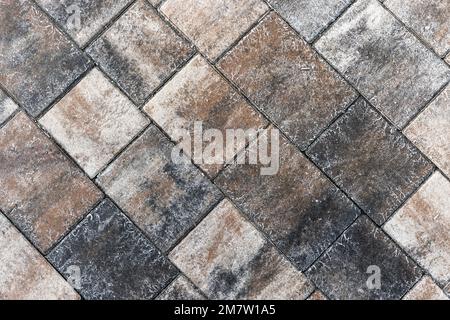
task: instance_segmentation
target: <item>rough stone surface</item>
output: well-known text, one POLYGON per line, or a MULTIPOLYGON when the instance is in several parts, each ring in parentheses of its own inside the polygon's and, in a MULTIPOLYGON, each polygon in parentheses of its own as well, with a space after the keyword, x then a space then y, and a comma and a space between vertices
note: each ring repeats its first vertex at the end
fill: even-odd
POLYGON ((93 177, 124 147, 147 125, 148 121, 131 102, 102 75, 100 71, 94 69, 69 93, 39 121, 50 133, 79 164, 85 170, 89 176, 93 177))
POLYGON ((242 217, 229 201, 225 200, 220 204, 170 253, 169 258, 204 292, 212 299, 305 299, 313 290, 312 286, 302 273, 298 271, 270 245, 252 225, 242 217))
POLYGON ((400 299, 420 279, 422 274, 420 268, 407 256, 378 228, 373 224, 367 216, 361 216, 332 246, 305 274, 331 299, 377 299, 400 299), (380 289, 369 287, 373 283, 370 278, 376 271, 380 271, 380 289), (370 268, 378 268, 375 272, 370 268))
POLYGON ((204 300, 205 298, 204 296, 198 288, 196 288, 194 284, 184 276, 179 276, 176 280, 171 283, 157 298, 159 300, 204 300))
POLYGON ((15 111, 17 109, 17 105, 0 89, 0 125, 4 123, 15 111))
MULTIPOLYGON (((227 129, 242 129, 246 130, 252 128, 259 130, 268 125, 264 118, 250 106, 241 95, 234 90, 203 58, 197 56, 182 70, 159 92, 149 102, 144 109, 154 121, 170 135, 172 140, 177 141, 181 130, 186 130, 191 133, 191 138, 194 139, 194 122, 202 121, 203 130, 212 129, 219 129, 225 139, 227 129)), ((203 163, 201 167, 213 178, 224 165, 203 163)), ((223 156, 223 163, 230 161, 237 152, 230 152, 230 157, 223 156)), ((245 146, 245 141, 236 145, 236 151, 242 150, 245 146)), ((189 154, 193 157, 193 151, 189 154)))
POLYGON ((446 0, 430 0, 426 1, 420 0, 410 0, 406 2, 401 0, 387 0, 384 3, 395 15, 424 40, 431 45, 440 56, 444 56, 450 49, 450 3, 446 0))
POLYGON ((0 212, 0 300, 53 300, 57 299, 66 300, 80 299, 78 295, 72 288, 51 266, 39 253, 7 219, 0 212))
POLYGON ((161 250, 166 251, 189 230, 221 199, 221 195, 217 188, 196 168, 188 161, 176 165, 171 159, 171 154, 173 146, 156 127, 152 126, 107 168, 98 178, 98 182, 106 192, 131 218, 161 250))
POLYGON ((450 84, 404 131, 405 135, 441 169, 448 176, 450 176, 450 89, 450 84))
POLYGON ((355 3, 319 40, 315 45, 316 49, 363 94, 366 99, 378 109, 398 127, 402 127, 425 106, 433 96, 450 78, 450 68, 429 50, 410 32, 375 0, 362 0, 355 3))
POLYGON ((85 55, 56 28, 46 16, 29 0, 8 1, 4 0, 0 4, 0 82, 32 116, 37 116, 71 84, 89 67, 89 61, 85 55))
POLYGON ((90 210, 100 199, 102 194, 88 178, 62 154, 59 150, 23 113, 19 113, 0 130, 0 194, 0 208, 41 251, 46 251, 90 210))
POLYGON ((308 160, 292 145, 284 139, 280 140, 280 169, 276 175, 268 176, 260 176, 260 165, 231 165, 222 172, 215 181, 218 186, 268 235, 278 248, 286 254, 296 265, 301 270, 307 269, 320 254, 337 239, 341 232, 346 228, 356 219, 360 212, 345 195, 341 192, 308 160))
POLYGON ((78 225, 48 256, 49 261, 65 276, 74 280, 75 269, 80 272, 79 291, 85 299, 151 299, 177 275, 177 270, 151 243, 110 200, 105 200, 78 225))
POLYGON ((100 1, 96 0, 62 0, 58 1, 50 0, 36 0, 39 5, 44 9, 56 20, 60 27, 66 31, 80 46, 84 46, 98 33, 128 4, 133 0, 104 0, 100 1))
POLYGON ((318 290, 317 290, 306 300, 311 300, 313 301, 318 300, 316 301, 328 300, 326 296, 323 293, 318 290))
POLYGON ((449 299, 442 290, 443 289, 439 288, 429 276, 425 276, 425 277, 421 279, 419 283, 402 299, 405 300, 449 300, 449 299))
POLYGON ((419 186, 431 172, 433 167, 408 140, 385 120, 363 99, 359 100, 313 144, 307 153, 316 164, 321 168, 378 224, 383 224, 392 214, 419 186))
POLYGON ((282 16, 309 42, 311 41, 340 15, 348 6, 352 4, 355 0, 267 0, 281 16, 282 16))
POLYGON ((304 150, 318 135, 327 126, 355 100, 357 95, 350 86, 325 63, 283 20, 273 13, 268 16, 219 62, 218 66, 227 76, 241 88, 253 103, 265 113, 284 132, 300 147, 304 150))
POLYGON ((196 46, 212 60, 216 59, 222 53, 228 48, 260 18, 269 8, 262 0, 167 0, 162 5, 160 9, 176 26, 194 42, 196 46))
POLYGON ((444 286, 450 281, 450 182, 437 171, 430 178, 398 212, 384 225, 384 230, 396 241, 421 265, 428 270, 431 275, 444 286))
POLYGON ((135 103, 140 104, 156 89, 181 65, 193 54, 191 46, 174 32, 158 15, 155 10, 145 0, 139 0, 122 16, 98 39, 90 45, 87 51, 107 74, 128 94, 135 103))

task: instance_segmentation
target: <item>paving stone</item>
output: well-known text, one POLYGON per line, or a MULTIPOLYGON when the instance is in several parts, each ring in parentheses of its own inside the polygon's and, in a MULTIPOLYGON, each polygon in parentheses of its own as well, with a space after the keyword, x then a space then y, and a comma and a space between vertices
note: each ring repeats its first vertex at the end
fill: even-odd
POLYGON ((450 66, 450 54, 448 55, 447 56, 445 60, 450 66))
POLYGON ((450 177, 450 147, 449 143, 450 139, 450 86, 447 86, 445 90, 404 130, 405 135, 441 169, 450 177))
POLYGON ((87 51, 99 65, 132 99, 135 103, 140 104, 169 77, 192 55, 193 51, 189 44, 176 34, 158 15, 155 10, 145 0, 139 0, 123 15, 115 22, 111 28, 88 47, 87 51))
POLYGON ((219 62, 218 66, 227 76, 241 88, 253 103, 259 108, 283 131, 301 148, 305 149, 320 133, 324 129, 355 100, 357 95, 351 87, 324 62, 277 14, 273 13, 268 16, 219 62))
POLYGON ((212 299, 305 299, 313 290, 311 283, 269 244, 262 236, 249 222, 244 219, 228 200, 224 200, 170 253, 169 258, 204 292, 212 299))
POLYGON ((415 0, 411 0, 407 2, 399 0, 387 0, 384 3, 396 16, 424 40, 431 45, 440 56, 444 56, 450 48, 450 6, 448 0, 431 0, 427 1, 415 0))
POLYGON ((165 289, 157 298, 157 300, 205 300, 205 298, 199 289, 195 287, 196 286, 184 276, 180 276, 165 289))
POLYGON ((133 0, 105 0, 101 1, 91 0, 62 0, 58 1, 50 0, 36 0, 39 5, 48 12, 65 31, 81 46, 85 45, 111 21, 115 16, 119 14, 121 10, 125 8, 133 0))
POLYGON ((101 169, 147 125, 148 121, 132 103, 102 75, 100 71, 94 69, 68 94, 39 121, 49 132, 79 164, 87 173, 90 177, 94 177, 101 169))
POLYGON ((0 186, 0 208, 41 251, 45 252, 92 208, 100 199, 102 194, 90 180, 73 164, 62 153, 23 113, 19 113, 0 130, 0 186))
POLYGON ((317 300, 319 301, 324 300, 328 300, 324 294, 323 296, 323 293, 318 290, 317 290, 306 300, 317 300))
POLYGON ((396 19, 375 0, 362 0, 355 3, 318 41, 315 45, 316 49, 377 108, 397 126, 402 127, 422 109, 434 95, 450 78, 450 68, 427 48, 396 19))
POLYGON ((366 216, 361 216, 327 251, 305 274, 331 299, 347 299, 351 300, 370 299, 400 299, 421 277, 421 269, 407 256, 366 216), (381 285, 379 289, 371 287, 377 283, 372 277, 376 276, 381 275, 380 281, 381 285))
POLYGON ((62 273, 69 278, 73 278, 74 270, 79 271, 79 291, 85 299, 151 299, 163 289, 178 273, 176 269, 110 200, 105 200, 78 225, 48 256, 49 261, 62 273))
POLYGON ((17 109, 17 105, 0 89, 0 125, 4 123, 17 109))
POLYGON ((160 7, 161 12, 169 18, 182 32, 188 36, 203 53, 207 55, 209 59, 214 60, 218 57, 247 31, 270 8, 261 0, 167 0, 160 7))
POLYGON ((444 286, 450 282, 450 182, 437 171, 430 178, 396 214, 384 225, 384 230, 418 262, 422 266, 429 271, 432 276, 444 286))
MULTIPOLYGON (((259 130, 268 125, 260 114, 253 109, 239 93, 235 90, 200 56, 197 56, 182 70, 160 91, 149 102, 144 109, 155 122, 166 132, 170 135, 172 140, 177 141, 181 130, 188 130, 194 138, 194 122, 202 121, 203 130, 212 129, 219 129, 225 139, 227 129, 242 129, 246 130, 252 128, 259 130)), ((204 163, 201 167, 213 178, 224 165, 204 163)), ((223 156, 223 163, 230 161, 237 152, 230 152, 230 157, 223 156)), ((241 141, 234 150, 242 150, 245 146, 245 141, 241 141)))
POLYGON ((2 1, 0 13, 0 68, 0 82, 32 116, 38 116, 48 105, 65 91, 89 66, 89 59, 54 26, 44 13, 42 13, 30 0, 20 0, 18 1, 2 1))
POLYGON ((429 276, 425 276, 425 277, 421 279, 419 283, 402 299, 405 300, 449 300, 449 299, 442 290, 443 289, 439 288, 429 276))
POLYGON ((282 16, 309 42, 314 40, 316 36, 326 28, 330 24, 350 5, 355 1, 353 0, 268 0, 268 1, 278 13, 282 16))
POLYGON ((220 192, 203 174, 188 161, 178 164, 174 163, 171 158, 173 146, 156 127, 152 126, 123 153, 99 176, 97 180, 107 193, 131 218, 161 250, 166 251, 199 221, 221 198, 220 192))
POLYGON ((260 165, 231 165, 222 172, 215 181, 228 197, 263 230, 281 251, 285 253, 296 265, 299 270, 306 270, 320 254, 336 240, 341 233, 356 219, 360 212, 345 195, 341 192, 308 160, 292 145, 283 138, 280 141, 280 167, 277 174, 270 176, 260 176, 260 165))
POLYGON ((425 179, 432 172, 433 166, 406 138, 385 120, 363 99, 359 100, 313 144, 307 153, 316 164, 321 168, 378 224, 383 224, 411 193, 415 191, 425 179))
POLYGON ((53 300, 57 299, 72 300, 79 299, 78 295, 72 288, 51 266, 39 253, 7 219, 0 212, 0 300, 53 300))

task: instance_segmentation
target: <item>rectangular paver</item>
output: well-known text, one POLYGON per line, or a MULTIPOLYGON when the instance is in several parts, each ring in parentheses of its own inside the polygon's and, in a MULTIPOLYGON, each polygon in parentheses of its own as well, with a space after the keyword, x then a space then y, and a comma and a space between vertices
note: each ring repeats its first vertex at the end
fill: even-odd
POLYGON ((362 0, 357 2, 315 43, 315 48, 343 75, 377 108, 397 126, 401 128, 420 111, 441 87, 450 80, 450 68, 411 33, 376 0, 362 0))

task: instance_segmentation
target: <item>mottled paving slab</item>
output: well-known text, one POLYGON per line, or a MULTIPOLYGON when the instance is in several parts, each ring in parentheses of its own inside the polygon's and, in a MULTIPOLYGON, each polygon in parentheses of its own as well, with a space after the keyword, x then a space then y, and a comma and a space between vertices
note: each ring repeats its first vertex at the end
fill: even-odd
POLYGON ((140 104, 157 88, 180 66, 192 55, 193 50, 188 43, 178 36, 158 15, 155 10, 145 0, 138 0, 124 15, 119 18, 108 31, 88 47, 87 51, 107 74, 132 98, 135 103, 140 104))
POLYGON ((450 54, 448 55, 447 56, 445 60, 447 63, 448 64, 450 65, 450 54))
POLYGON ((420 264, 438 281, 444 286, 450 281, 450 182, 437 171, 430 178, 398 212, 384 225, 384 230, 396 241, 420 264))
POLYGON ((433 167, 405 137, 393 127, 364 100, 360 99, 315 142, 307 152, 313 161, 321 168, 378 224, 383 224, 411 193, 415 191, 431 172, 433 167))
POLYGON ((0 89, 0 125, 4 123, 17 109, 17 105, 0 89))
POLYGON ((52 300, 56 299, 69 300, 79 299, 78 295, 72 288, 51 266, 40 254, 0 212, 0 300, 52 300))
POLYGON ((450 86, 447 86, 445 90, 404 130, 405 135, 420 149, 445 173, 450 177, 450 90, 450 86))
POLYGON ((250 223, 244 219, 228 200, 224 200, 170 253, 169 258, 204 292, 212 299, 304 299, 314 290, 310 282, 270 245, 250 223))
POLYGON ((316 290, 307 300, 317 301, 321 301, 328 300, 326 296, 321 292, 318 290, 316 290))
POLYGON ((124 147, 147 125, 148 121, 130 101, 104 77, 100 71, 93 69, 87 76, 42 118, 40 122, 49 132, 79 164, 87 173, 90 177, 94 177, 114 156, 118 152, 124 147))
POLYGON ((0 208, 41 251, 45 252, 72 226, 81 219, 84 214, 101 198, 102 194, 88 178, 73 164, 62 153, 23 113, 19 113, 0 130, 0 194, 0 208))
POLYGON ((169 285, 157 298, 157 300, 204 300, 205 298, 199 289, 189 280, 184 276, 179 276, 176 280, 169 285))
POLYGON ((420 268, 407 256, 366 216, 361 216, 327 251, 305 274, 331 299, 347 299, 351 300, 368 299, 376 300, 399 299, 422 277, 420 268), (381 285, 381 289, 369 289, 368 283, 372 284, 371 276, 375 275, 373 268, 379 268, 381 285))
POLYGON ((318 41, 315 45, 316 49, 343 75, 377 108, 397 126, 402 127, 417 113, 450 78, 450 68, 429 50, 397 20, 375 0, 362 0, 356 2, 318 41))
MULTIPOLYGON (((193 136, 195 122, 201 121, 203 130, 212 129, 220 130, 224 138, 228 129, 242 129, 246 130, 252 128, 259 130, 268 125, 260 114, 253 109, 239 93, 235 90, 200 56, 197 56, 182 70, 160 91, 149 102, 144 109, 159 126, 170 135, 172 140, 178 141, 182 130, 187 130, 193 136)), ((201 167, 213 178, 224 165, 204 163, 201 167)), ((222 159, 224 163, 229 162, 236 153, 231 151, 228 158, 224 155, 222 159)), ((245 141, 240 141, 235 150, 239 151, 245 147, 245 141)), ((192 150, 189 155, 193 156, 192 150)), ((232 148, 230 144, 226 146, 232 148)))
POLYGON ((424 276, 420 281, 402 300, 450 300, 441 289, 435 283, 429 276, 424 276))
POLYGON ((85 299, 151 299, 161 291, 178 273, 176 269, 110 200, 105 200, 78 225, 48 256, 49 261, 62 273, 69 277, 73 275, 76 267, 79 272, 80 277, 79 286, 79 291, 85 299))
POLYGON ((231 165, 222 172, 215 181, 218 186, 266 233, 279 249, 285 253, 296 265, 301 271, 309 267, 332 242, 356 219, 360 212, 345 195, 338 190, 324 175, 291 144, 290 145, 283 137, 280 141, 280 167, 277 174, 270 176, 260 176, 261 165, 231 165))
POLYGON ((218 57, 228 48, 260 18, 269 8, 263 1, 259 0, 167 0, 162 5, 160 9, 178 28, 192 40, 199 49, 207 55, 209 59, 213 60, 218 57))
POLYGON ((309 42, 314 40, 317 35, 321 32, 339 16, 348 6, 352 4, 355 0, 268 0, 268 1, 278 13, 282 16, 309 42))
POLYGON ((19 0, 17 1, 1 1, 0 6, 0 67, 0 82, 18 101, 33 117, 38 115, 89 67, 89 60, 74 44, 70 42, 32 2, 27 0, 19 0))
POLYGON ((410 0, 406 2, 401 0, 387 0, 384 3, 394 14, 420 37, 431 45, 440 56, 444 56, 450 48, 450 3, 446 0, 430 0, 426 1, 420 0, 410 0))
POLYGON ((304 150, 324 128, 338 115, 356 99, 356 94, 350 86, 328 66, 318 56, 277 14, 273 13, 268 16, 255 28, 231 51, 219 62, 218 66, 224 73, 244 91, 246 95, 300 147, 304 150))
POLYGON ((196 168, 188 161, 178 164, 174 163, 171 158, 173 146, 156 127, 152 126, 122 154, 99 176, 97 181, 118 205, 128 213, 133 221, 138 225, 161 250, 166 251, 204 216, 220 199, 221 195, 217 188, 196 168))
POLYGON ((55 20, 80 46, 84 46, 98 33, 128 4, 133 0, 104 0, 100 1, 96 0, 62 0, 58 1, 50 0, 37 0, 37 3, 49 13, 55 20))

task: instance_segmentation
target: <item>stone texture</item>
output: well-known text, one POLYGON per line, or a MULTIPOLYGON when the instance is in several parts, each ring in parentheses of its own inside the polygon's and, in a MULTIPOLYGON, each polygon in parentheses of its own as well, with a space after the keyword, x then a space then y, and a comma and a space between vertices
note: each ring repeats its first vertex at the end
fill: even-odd
POLYGON ((302 273, 298 271, 270 245, 252 225, 244 219, 228 200, 224 200, 170 253, 169 258, 204 292, 212 299, 305 299, 313 290, 312 286, 302 273))
POLYGON ((88 178, 83 175, 81 171, 64 156, 61 152, 23 113, 19 113, 0 130, 0 194, 0 208, 41 251, 45 252, 76 223, 100 200, 102 194, 88 178))
POLYGON ((276 175, 268 176, 260 175, 260 165, 232 165, 226 168, 218 177, 215 182, 239 207, 253 221, 263 230, 281 251, 285 253, 296 265, 298 269, 305 271, 322 252, 336 240, 341 233, 346 228, 356 219, 360 212, 345 195, 338 190, 323 174, 292 145, 282 138, 280 142, 280 169, 276 175))
POLYGON ((17 105, 0 89, 0 125, 4 123, 15 111, 17 109, 17 105))
POLYGON ((188 161, 178 164, 174 163, 171 158, 171 154, 173 146, 156 127, 152 126, 123 153, 96 179, 106 192, 131 218, 161 250, 166 251, 189 230, 221 199, 221 195, 217 188, 196 168, 188 161))
POLYGON ((179 276, 176 280, 171 283, 157 298, 157 300, 204 300, 205 298, 199 289, 194 286, 185 276, 179 276))
POLYGON ((207 55, 209 59, 214 60, 218 57, 247 31, 269 8, 262 0, 167 0, 162 5, 160 9, 179 29, 191 39, 200 50, 207 55))
POLYGON ((179 67, 192 55, 193 51, 189 44, 177 35, 158 15, 155 10, 145 0, 139 0, 122 16, 116 21, 110 29, 88 47, 87 51, 99 65, 131 98, 136 104, 141 104, 179 67))
POLYGON ((450 3, 446 0, 430 0, 426 1, 418 0, 410 0, 407 2, 400 0, 387 0, 384 3, 396 16, 431 46, 440 56, 444 56, 450 48, 450 3))
POLYGON ((301 148, 305 149, 320 133, 327 126, 355 100, 357 95, 349 85, 338 75, 280 18, 273 12, 268 16, 219 62, 218 66, 224 73, 228 77, 240 87, 254 104, 260 109, 284 132, 301 148))
POLYGON ((32 116, 37 116, 54 100, 64 92, 89 66, 89 61, 82 51, 69 41, 31 1, 27 0, 9 1, 0 2, 0 82, 32 116))
POLYGON ((324 300, 328 300, 326 296, 324 295, 323 294, 323 293, 318 290, 317 290, 306 300, 316 301, 314 300, 320 301, 324 300))
POLYGON ((450 86, 447 86, 445 90, 408 126, 404 131, 405 135, 445 173, 450 176, 450 94, 450 86))
MULTIPOLYGON (((182 70, 160 91, 149 102, 144 109, 155 122, 166 132, 170 135, 172 140, 177 141, 181 130, 188 130, 193 138, 194 122, 201 121, 203 126, 203 130, 212 129, 219 129, 225 138, 227 129, 242 129, 246 130, 252 128, 259 130, 268 125, 260 114, 255 111, 237 91, 232 88, 201 56, 197 56, 182 70)), ((204 163, 201 167, 213 178, 224 165, 204 163)), ((223 156, 223 163, 230 161, 237 152, 230 152, 230 157, 223 156)), ((234 150, 242 150, 245 146, 245 141, 238 144, 234 150)), ((189 155, 193 156, 192 150, 189 155)))
POLYGON ((86 299, 151 299, 163 289, 177 274, 176 268, 172 265, 110 200, 105 200, 76 227, 48 256, 49 261, 62 273, 67 277, 71 278, 74 267, 79 268, 80 282, 79 292, 86 299))
POLYGON ((281 16, 282 16, 309 42, 313 40, 349 6, 356 0, 267 0, 281 16))
POLYGON ((450 68, 429 50, 397 20, 375 0, 362 0, 355 3, 315 44, 315 48, 378 109, 398 127, 402 127, 425 106, 433 96, 450 78, 450 68))
POLYGON ((62 0, 58 1, 50 0, 36 0, 39 5, 48 12, 65 31, 77 42, 79 46, 84 46, 98 33, 124 8, 133 0, 104 0, 100 1, 94 0, 62 0))
POLYGON ((53 300, 57 299, 66 300, 80 299, 78 295, 72 288, 51 266, 39 253, 7 219, 0 212, 0 300, 53 300))
POLYGON ((327 251, 305 274, 331 299, 347 300, 374 299, 400 299, 421 277, 421 269, 407 256, 378 228, 373 224, 367 216, 361 216, 327 251), (374 275, 370 267, 378 267, 380 271, 381 289, 369 289, 368 281, 371 285, 370 277, 374 275))
POLYGON ((421 279, 419 283, 402 299, 404 300, 450 300, 445 294, 434 282, 429 276, 425 276, 425 277, 421 279))
POLYGON ((94 69, 39 121, 49 132, 79 164, 87 173, 90 177, 94 177, 101 169, 147 125, 148 121, 131 102, 102 75, 100 71, 94 69))
POLYGON ((321 168, 378 224, 383 224, 411 193, 415 191, 431 172, 433 167, 408 140, 385 120, 363 99, 359 100, 313 144, 307 153, 316 164, 321 168))
POLYGON ((450 280, 450 182, 437 171, 430 178, 398 212, 384 225, 384 230, 396 241, 423 267, 428 270, 431 275, 445 287, 450 280))

